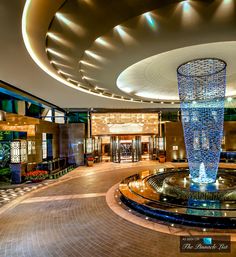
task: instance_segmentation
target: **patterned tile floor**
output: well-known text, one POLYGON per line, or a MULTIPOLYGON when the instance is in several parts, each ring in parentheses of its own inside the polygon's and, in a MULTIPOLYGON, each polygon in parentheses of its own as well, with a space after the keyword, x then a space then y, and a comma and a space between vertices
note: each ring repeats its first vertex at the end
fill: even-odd
MULTIPOLYGON (((197 253, 183 254, 179 253, 179 236, 165 234, 142 227, 123 219, 112 211, 108 206, 105 199, 105 193, 115 184, 119 182, 122 178, 148 167, 155 167, 159 164, 152 162, 143 162, 138 164, 98 164, 91 168, 81 167, 75 170, 61 178, 56 182, 44 188, 28 193, 28 197, 23 200, 18 202, 14 207, 7 209, 0 214, 0 256, 12 257, 17 256, 38 257, 57 256, 64 257, 68 256, 99 257, 111 256, 124 257, 150 257, 155 256, 162 257, 175 256, 173 257, 186 256, 209 257, 209 255, 214 256, 236 256, 236 245, 232 243, 232 249, 230 254, 217 254, 197 253)), ((168 163, 164 165, 170 167, 173 165, 168 163)))
POLYGON ((43 186, 48 185, 48 182, 44 183, 34 184, 26 185, 26 184, 23 186, 11 188, 5 189, 0 189, 0 207, 8 203, 18 197, 21 196, 25 195, 27 193, 37 189, 43 186))

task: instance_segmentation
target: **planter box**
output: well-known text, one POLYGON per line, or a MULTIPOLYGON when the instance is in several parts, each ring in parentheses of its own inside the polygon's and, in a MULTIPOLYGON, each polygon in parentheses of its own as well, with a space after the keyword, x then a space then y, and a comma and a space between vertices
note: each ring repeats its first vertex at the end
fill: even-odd
POLYGON ((164 163, 165 161, 165 156, 159 156, 159 161, 160 163, 164 163))
POLYGON ((87 161, 87 166, 92 167, 94 163, 94 161, 87 161))

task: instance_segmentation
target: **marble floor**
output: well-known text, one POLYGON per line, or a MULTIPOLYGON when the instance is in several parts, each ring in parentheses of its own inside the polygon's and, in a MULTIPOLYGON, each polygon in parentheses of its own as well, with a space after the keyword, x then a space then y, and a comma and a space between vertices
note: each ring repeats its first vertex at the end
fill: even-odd
MULTIPOLYGON (((4 210, 0 213, 0 256, 12 257, 17 256, 30 256, 34 257, 55 256, 85 256, 91 257, 96 256, 101 257, 110 256, 128 257, 159 256, 157 257, 180 256, 236 256, 236 243, 232 242, 231 253, 223 254, 196 253, 184 254, 179 252, 179 236, 160 232, 135 224, 121 217, 111 210, 107 204, 106 199, 106 194, 109 189, 116 184, 123 178, 136 172, 149 168, 160 166, 157 162, 148 161, 144 161, 139 163, 131 163, 117 164, 109 163, 97 164, 92 167, 80 167, 62 177, 56 182, 45 187, 37 189, 34 192, 30 191, 24 199, 16 198, 14 204, 10 209, 3 205, 4 210)), ((172 163, 165 163, 164 167, 173 167, 172 163)))

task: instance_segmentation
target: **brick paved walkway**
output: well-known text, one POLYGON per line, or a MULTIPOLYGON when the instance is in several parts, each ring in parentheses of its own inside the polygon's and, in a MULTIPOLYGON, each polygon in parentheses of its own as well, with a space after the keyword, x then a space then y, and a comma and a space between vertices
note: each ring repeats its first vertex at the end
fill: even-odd
MULTIPOLYGON (((102 257, 108 256, 131 257, 155 256, 162 257, 175 256, 194 256, 194 254, 179 254, 179 239, 177 236, 164 234, 141 227, 123 219, 115 214, 106 204, 105 194, 110 187, 119 182, 122 178, 142 169, 141 164, 152 166, 157 164, 150 162, 133 165, 126 165, 101 164, 91 168, 81 167, 60 179, 59 183, 50 186, 40 191, 33 194, 13 208, 7 210, 0 215, 0 256, 12 257, 17 256, 37 257, 56 256, 76 256, 91 257, 95 256, 102 257)), ((233 243, 231 254, 219 254, 218 256, 236 256, 236 245, 233 243)), ((196 254, 195 256, 204 256, 209 257, 209 254, 196 254)), ((217 256, 217 254, 213 254, 211 256, 217 256)))

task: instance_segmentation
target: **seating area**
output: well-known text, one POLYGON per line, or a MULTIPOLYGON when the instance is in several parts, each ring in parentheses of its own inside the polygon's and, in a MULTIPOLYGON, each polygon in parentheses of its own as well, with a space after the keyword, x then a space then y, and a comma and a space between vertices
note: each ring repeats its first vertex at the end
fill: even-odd
POLYGON ((52 174, 61 170, 65 168, 66 168, 67 164, 67 159, 65 158, 58 158, 48 161, 43 161, 45 162, 38 163, 36 169, 41 170, 45 170, 49 172, 49 174, 52 174))

